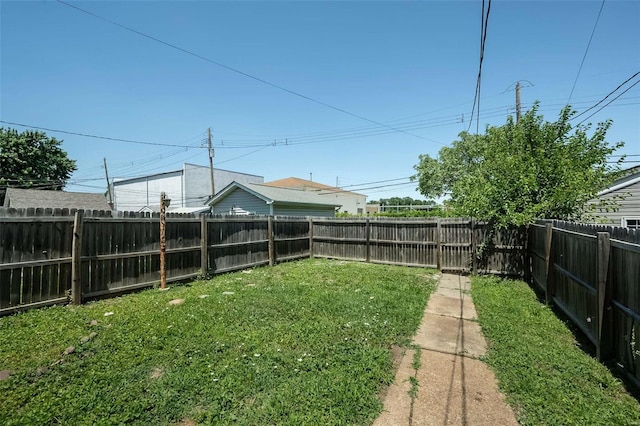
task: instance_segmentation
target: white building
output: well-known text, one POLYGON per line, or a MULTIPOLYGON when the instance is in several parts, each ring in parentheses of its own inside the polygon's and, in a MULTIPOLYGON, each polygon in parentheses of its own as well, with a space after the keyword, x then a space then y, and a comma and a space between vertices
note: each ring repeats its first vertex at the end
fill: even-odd
MULTIPOLYGON (((146 210, 159 211, 160 199, 161 192, 165 192, 171 201, 170 208, 185 207, 199 207, 204 205, 211 195, 211 181, 209 167, 185 163, 182 168, 183 169, 132 178, 121 179, 115 178, 112 183, 112 191, 115 210, 124 211, 135 211, 146 210)), ((261 176, 219 169, 214 169, 214 182, 216 193, 234 181, 241 183, 263 183, 265 179, 261 176)))

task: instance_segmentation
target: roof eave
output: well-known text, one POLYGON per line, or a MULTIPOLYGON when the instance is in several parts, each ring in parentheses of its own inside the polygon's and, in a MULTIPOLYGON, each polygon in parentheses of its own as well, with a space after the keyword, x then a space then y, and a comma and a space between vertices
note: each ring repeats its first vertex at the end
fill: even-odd
POLYGON ((608 194, 627 187, 636 183, 640 182, 640 175, 637 177, 620 184, 612 186, 604 190, 597 193, 598 198, 599 197, 608 194))

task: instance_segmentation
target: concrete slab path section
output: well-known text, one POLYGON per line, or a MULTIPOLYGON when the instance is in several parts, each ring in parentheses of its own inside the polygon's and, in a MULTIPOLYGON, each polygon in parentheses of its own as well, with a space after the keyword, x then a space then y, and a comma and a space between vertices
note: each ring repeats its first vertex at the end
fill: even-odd
POLYGON ((404 425, 518 425, 517 420, 512 410, 506 403, 498 388, 495 376, 485 363, 477 359, 486 353, 487 345, 477 321, 477 315, 470 293, 470 283, 468 277, 450 274, 442 274, 435 292, 429 300, 420 326, 412 342, 419 348, 420 364, 418 369, 413 368, 414 350, 408 350, 401 361, 394 384, 390 387, 384 401, 384 411, 373 424, 377 426, 404 425), (411 390, 417 383, 417 389, 411 390))

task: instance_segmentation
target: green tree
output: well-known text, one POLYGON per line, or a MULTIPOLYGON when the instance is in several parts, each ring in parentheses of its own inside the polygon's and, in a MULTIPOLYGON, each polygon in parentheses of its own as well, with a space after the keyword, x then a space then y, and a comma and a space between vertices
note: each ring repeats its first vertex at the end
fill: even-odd
POLYGON ((59 190, 63 188, 73 172, 77 169, 75 160, 69 159, 66 152, 60 146, 62 142, 53 137, 49 137, 43 132, 27 130, 21 133, 14 129, 0 127, 0 189, 3 190, 7 187, 31 188, 53 190, 59 190))
POLYGON ((416 206, 425 205, 434 206, 436 205, 435 201, 431 200, 426 200, 414 199, 411 197, 393 197, 389 198, 382 198, 379 200, 372 200, 367 203, 372 204, 397 205, 409 206, 411 205, 416 206))
POLYGON ((574 113, 568 106, 563 110, 556 122, 544 122, 537 104, 516 123, 510 116, 505 125, 498 127, 488 126, 484 135, 475 135, 463 131, 451 146, 442 148, 437 159, 422 154, 415 168, 420 192, 427 197, 450 195, 449 205, 454 208, 457 214, 491 220, 500 226, 528 224, 538 218, 577 220, 588 214, 589 208, 587 202, 615 179, 620 164, 607 164, 607 158, 624 143, 609 144, 606 140, 606 133, 612 121, 600 122, 591 136, 586 135, 591 125, 572 126, 569 122, 574 113))

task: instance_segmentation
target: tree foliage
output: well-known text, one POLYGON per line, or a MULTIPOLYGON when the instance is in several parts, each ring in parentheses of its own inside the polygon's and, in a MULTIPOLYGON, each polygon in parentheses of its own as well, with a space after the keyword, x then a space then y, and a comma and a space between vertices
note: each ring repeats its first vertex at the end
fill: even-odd
POLYGON ((442 148, 437 159, 422 154, 415 168, 420 192, 427 197, 450 196, 449 204, 458 214, 491 220, 501 226, 527 224, 538 218, 573 220, 583 218, 588 212, 587 202, 614 180, 619 166, 607 164, 607 157, 620 147, 623 143, 609 144, 606 140, 606 133, 612 121, 600 122, 591 136, 586 135, 591 125, 572 127, 569 121, 575 112, 565 107, 556 122, 544 122, 536 104, 531 110, 522 116, 518 124, 510 116, 505 125, 498 127, 488 126, 484 135, 475 135, 463 131, 451 146, 442 148))
POLYGON ((397 206, 395 205, 408 206, 417 206, 422 205, 435 206, 435 201, 431 200, 426 200, 414 199, 411 197, 392 197, 388 198, 382 198, 379 200, 371 200, 366 204, 373 204, 390 205, 397 206))
POLYGON ((0 127, 0 190, 8 187, 31 188, 53 190, 58 190, 62 189, 72 174, 77 169, 75 160, 69 159, 66 152, 60 147, 62 142, 53 137, 49 137, 43 132, 27 130, 21 133, 14 129, 0 127))
POLYGON ((440 206, 436 206, 431 209, 427 210, 411 210, 407 209, 396 211, 395 209, 378 213, 374 213, 373 216, 388 217, 415 217, 417 218, 422 217, 426 218, 435 217, 455 217, 456 213, 452 210, 449 210, 440 206))

